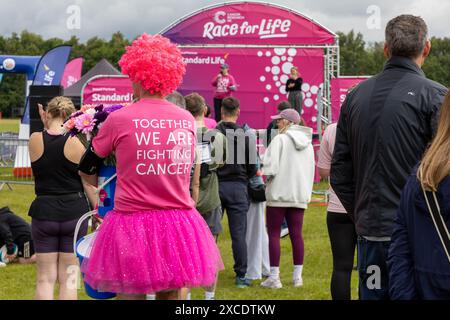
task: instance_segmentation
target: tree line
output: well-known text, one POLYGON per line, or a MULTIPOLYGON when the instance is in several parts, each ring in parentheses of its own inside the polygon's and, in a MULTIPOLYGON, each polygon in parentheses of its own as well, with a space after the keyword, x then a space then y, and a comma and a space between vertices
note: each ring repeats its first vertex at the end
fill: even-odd
MULTIPOLYGON (((117 64, 126 47, 132 42, 119 32, 114 33, 109 40, 94 37, 83 43, 75 36, 66 41, 58 38, 45 39, 41 36, 24 30, 21 34, 14 33, 8 37, 0 36, 0 55, 41 55, 48 50, 58 45, 67 44, 72 45, 71 59, 77 57, 83 57, 85 61, 83 68, 83 74, 91 68, 104 57, 117 68, 119 68, 117 64)), ((366 43, 361 33, 355 33, 353 30, 347 33, 338 32, 340 47, 340 65, 341 75, 374 75, 381 71, 386 60, 384 55, 382 42, 366 43)), ((431 53, 423 68, 428 77, 446 86, 450 86, 450 38, 435 38, 431 38, 432 46, 431 53)), ((24 85, 26 76, 5 74, 0 85, 0 110, 5 118, 11 116, 12 108, 23 106, 25 90, 24 85)))

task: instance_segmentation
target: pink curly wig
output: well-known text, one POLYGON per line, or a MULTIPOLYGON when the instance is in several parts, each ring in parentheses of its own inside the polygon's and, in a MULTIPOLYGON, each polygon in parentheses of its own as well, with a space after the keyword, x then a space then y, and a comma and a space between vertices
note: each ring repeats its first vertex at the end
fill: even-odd
POLYGON ((144 33, 129 46, 126 49, 126 51, 119 62, 123 74, 128 75, 132 81, 139 84, 151 94, 156 94, 160 93, 163 97, 176 90, 181 83, 186 70, 182 57, 181 52, 176 45, 172 43, 166 38, 159 35, 152 36, 144 33))

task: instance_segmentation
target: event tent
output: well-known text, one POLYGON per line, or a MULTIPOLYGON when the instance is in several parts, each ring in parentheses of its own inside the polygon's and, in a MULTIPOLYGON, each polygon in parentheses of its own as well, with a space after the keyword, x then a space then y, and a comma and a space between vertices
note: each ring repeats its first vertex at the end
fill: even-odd
POLYGON ((101 59, 95 66, 82 76, 80 80, 71 86, 64 90, 64 95, 71 98, 75 104, 79 104, 81 97, 82 91, 85 84, 92 78, 99 75, 121 75, 120 71, 119 71, 105 59, 101 59))

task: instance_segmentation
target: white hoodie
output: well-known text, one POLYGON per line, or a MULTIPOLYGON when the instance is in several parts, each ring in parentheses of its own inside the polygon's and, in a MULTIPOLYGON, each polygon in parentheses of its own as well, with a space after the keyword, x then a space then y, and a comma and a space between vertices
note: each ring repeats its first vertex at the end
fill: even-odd
POLYGON ((312 129, 307 127, 292 125, 288 129, 284 134, 278 134, 272 141, 264 156, 263 165, 263 173, 268 177, 266 191, 267 206, 276 207, 290 207, 306 209, 311 200, 314 180, 315 164, 314 150, 312 144, 312 129))

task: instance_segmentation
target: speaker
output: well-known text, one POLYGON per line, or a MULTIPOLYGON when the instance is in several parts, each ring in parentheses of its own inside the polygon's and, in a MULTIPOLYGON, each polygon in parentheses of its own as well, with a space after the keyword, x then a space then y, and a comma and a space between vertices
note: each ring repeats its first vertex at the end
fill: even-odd
POLYGON ((54 86, 35 85, 31 85, 29 88, 29 96, 46 96, 53 97, 58 96, 63 94, 63 87, 54 85, 54 86))
POLYGON ((35 132, 41 132, 43 129, 43 125, 39 115, 38 104, 42 104, 45 108, 50 100, 57 96, 63 95, 63 86, 30 86, 29 90, 30 124, 30 135, 35 132))

